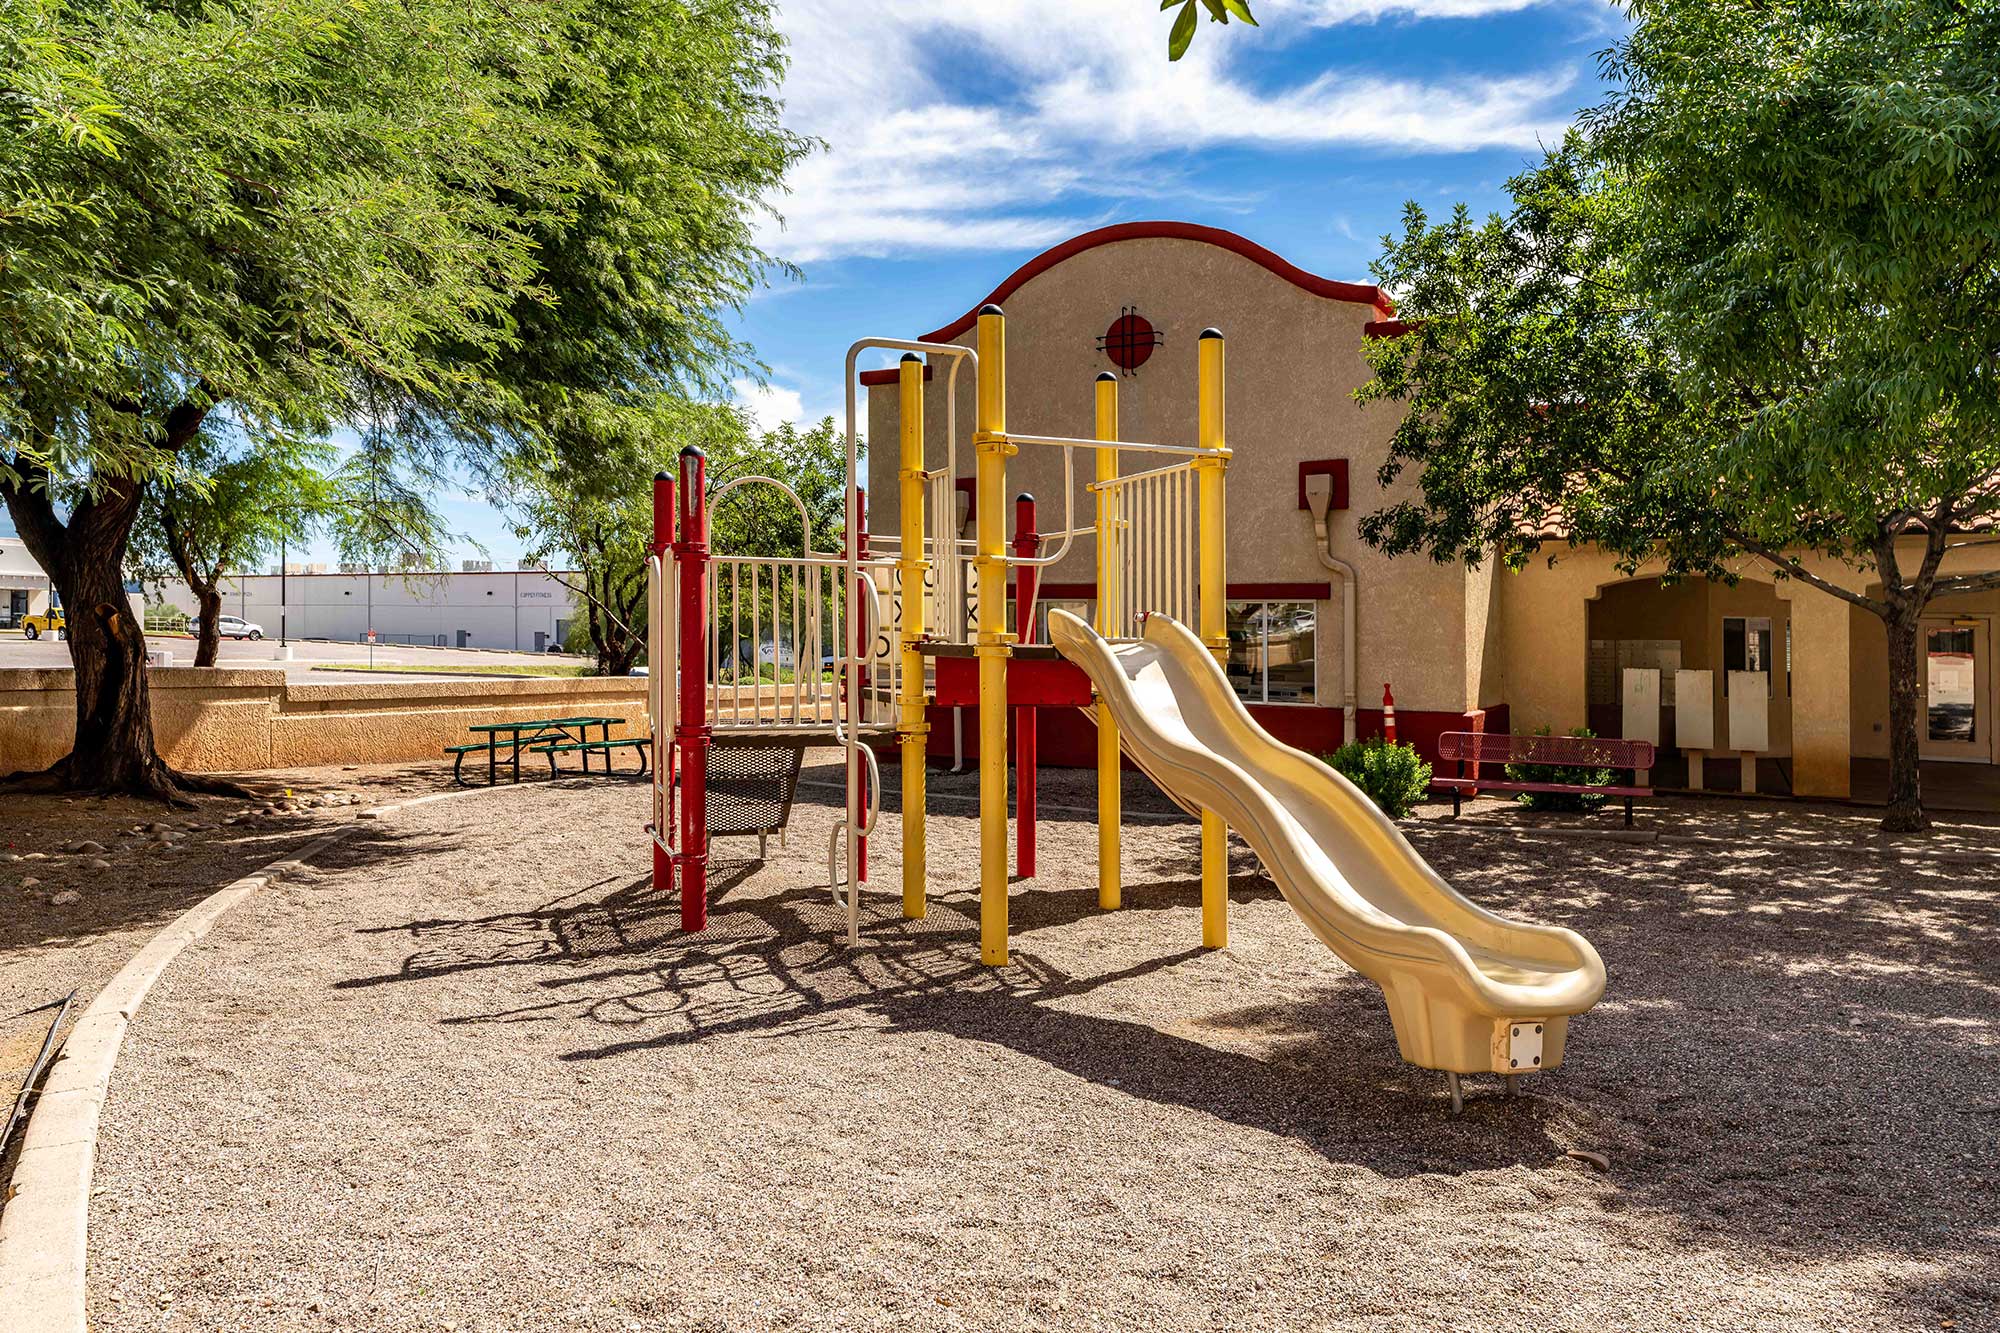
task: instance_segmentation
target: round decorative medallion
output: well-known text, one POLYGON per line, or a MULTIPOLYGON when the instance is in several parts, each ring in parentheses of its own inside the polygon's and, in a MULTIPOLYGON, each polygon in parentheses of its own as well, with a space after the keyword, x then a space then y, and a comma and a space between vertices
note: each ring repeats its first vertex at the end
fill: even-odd
POLYGON ((1154 349, 1164 338, 1135 307, 1125 307, 1098 341, 1099 349, 1122 373, 1129 375, 1148 360, 1154 349))

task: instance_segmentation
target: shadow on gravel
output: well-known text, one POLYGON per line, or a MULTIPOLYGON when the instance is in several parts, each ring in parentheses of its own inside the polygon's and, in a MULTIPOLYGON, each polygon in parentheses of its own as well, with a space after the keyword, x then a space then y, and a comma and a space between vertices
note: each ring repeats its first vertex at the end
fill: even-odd
MULTIPOLYGON (((528 978, 550 997, 503 1011, 445 1019, 448 1025, 537 1022, 630 1029, 632 1035, 565 1053, 566 1062, 600 1061, 727 1036, 775 1036, 840 1027, 926 1031, 1002 1046, 1125 1095, 1196 1110, 1243 1126, 1296 1139, 1327 1158, 1393 1177, 1551 1163, 1563 1155, 1547 1127, 1561 1108, 1540 1098, 1473 1097, 1458 1120, 1446 1115, 1442 1079, 1402 1066, 1376 990, 1352 976, 1307 1006, 1269 1006, 1173 1031, 1079 1010, 1070 1003, 1104 987, 1169 970, 1204 955, 1191 946, 1109 973, 1069 976, 1032 948, 1033 934, 1098 914, 1095 889, 1037 891, 1012 898, 1014 951, 1005 970, 979 964, 977 902, 963 897, 932 901, 926 919, 905 922, 892 902, 866 906, 866 944, 850 950, 841 939, 845 921, 824 885, 755 897, 737 892, 758 867, 753 861, 722 866, 712 876, 709 928, 693 936, 680 932, 677 900, 655 897, 646 883, 602 882, 531 911, 460 920, 422 920, 369 933, 411 933, 421 944, 397 973, 348 979, 339 988, 357 989, 498 968, 561 968, 528 978), (1276 1053, 1262 1058, 1212 1045, 1216 1037, 1253 1031, 1278 1039, 1276 1053), (1319 1039, 1330 1028, 1352 1033, 1355 1045, 1336 1047, 1319 1039)), ((1200 893, 1197 881, 1128 884, 1125 912, 1183 908, 1200 893)), ((1276 896, 1270 885, 1238 879, 1232 899, 1276 896)))
MULTIPOLYGON (((1448 1116, 1437 1077, 1402 1065, 1376 988, 1341 972, 1306 996, 1158 1026, 1120 1016, 1093 992, 1168 974, 1202 956, 1186 946, 1114 972, 1071 976, 1036 947, 1035 935, 1097 914, 1094 889, 1038 888, 1011 898, 1016 951, 1005 970, 978 964, 976 898, 962 892, 935 898, 925 921, 903 922, 886 896, 865 903, 865 944, 850 950, 826 886, 757 892, 756 862, 717 865, 709 929, 681 935, 676 902, 638 882, 602 881, 529 911, 399 925, 417 944, 397 972, 343 983, 374 987, 481 969, 518 969, 528 1003, 444 1021, 456 1025, 539 1022, 593 1038, 560 1058, 594 1062, 734 1035, 775 1038, 842 1027, 930 1032, 1002 1046, 1105 1088, 1299 1141, 1323 1157, 1393 1177, 1550 1165, 1569 1145, 1603 1150, 1614 1162, 1600 1205, 1680 1244, 1754 1251, 1783 1264, 1853 1263, 1875 1256, 1938 1262, 1959 1276, 1931 1287, 1912 1282, 1896 1298, 1930 1322, 2000 1302, 2000 1253, 1978 1219, 2000 1187, 1992 1146, 2000 1108, 2000 869, 1897 865, 1875 848, 1821 828, 1765 846, 1652 845, 1446 835, 1421 848, 1467 894, 1501 910, 1576 927, 1610 960, 1607 1002, 1574 1024, 1569 1064, 1517 1100, 1475 1082, 1463 1117, 1448 1116)), ((1198 891, 1185 879, 1128 884, 1126 912, 1186 911, 1198 891)), ((1231 899, 1252 904, 1275 893, 1239 859, 1231 899)), ((1172 847, 1139 863, 1186 865, 1172 847)))

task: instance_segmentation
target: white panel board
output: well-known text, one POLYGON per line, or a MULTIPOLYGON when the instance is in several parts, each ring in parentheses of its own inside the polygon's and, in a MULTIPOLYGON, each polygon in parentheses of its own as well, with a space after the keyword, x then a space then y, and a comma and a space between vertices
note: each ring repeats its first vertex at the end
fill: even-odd
POLYGON ((1661 707, 1659 670, 1652 668, 1628 668, 1622 671, 1622 706, 1621 737, 1628 740, 1643 740, 1658 745, 1660 741, 1661 707))
POLYGON ((1682 750, 1711 750, 1715 748, 1713 694, 1713 673, 1708 670, 1683 669, 1676 672, 1674 678, 1676 735, 1673 743, 1682 750))
POLYGON ((1769 750, 1769 675, 1764 672, 1730 671, 1728 675, 1729 707, 1727 749, 1739 752, 1760 752, 1769 750))

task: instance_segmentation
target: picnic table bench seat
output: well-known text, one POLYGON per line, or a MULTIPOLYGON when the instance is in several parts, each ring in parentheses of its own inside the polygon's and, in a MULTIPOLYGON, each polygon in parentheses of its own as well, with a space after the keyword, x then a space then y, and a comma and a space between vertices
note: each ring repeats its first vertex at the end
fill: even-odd
POLYGON ((1454 777, 1434 777, 1431 786, 1451 791, 1455 816, 1461 813, 1463 796, 1483 791, 1596 795, 1623 798, 1625 826, 1633 825, 1632 799, 1653 795, 1651 785, 1532 782, 1478 776, 1477 767, 1482 764, 1532 764, 1556 768, 1648 771, 1655 763, 1655 747, 1650 741, 1566 736, 1526 736, 1448 731, 1439 737, 1438 754, 1441 761, 1457 760, 1460 772, 1454 777))
POLYGON ((611 771, 611 751, 625 747, 636 750, 639 757, 639 767, 634 777, 643 779, 649 771, 649 751, 653 742, 651 737, 629 737, 623 738, 576 741, 531 743, 527 747, 530 753, 547 755, 549 761, 551 776, 556 776, 558 769, 556 756, 560 753, 583 753, 587 769, 589 754, 602 754, 605 759, 607 774, 611 771))

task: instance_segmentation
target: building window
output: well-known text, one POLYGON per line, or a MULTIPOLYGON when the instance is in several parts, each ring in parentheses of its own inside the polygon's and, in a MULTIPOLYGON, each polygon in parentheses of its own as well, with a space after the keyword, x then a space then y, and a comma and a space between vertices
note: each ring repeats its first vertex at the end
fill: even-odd
POLYGON ((1229 602, 1227 610, 1227 676, 1240 698, 1249 703, 1313 705, 1316 701, 1316 608, 1313 602, 1252 602, 1229 602))
POLYGON ((1094 601, 1089 599, 1047 599, 1037 598, 1034 617, 1038 643, 1047 644, 1052 642, 1048 631, 1048 616, 1051 609, 1059 609, 1075 615, 1094 627, 1094 601))
MULTIPOLYGON (((1728 694, 1728 673, 1734 671, 1764 673, 1767 679, 1767 694, 1775 696, 1775 676, 1772 652, 1772 622, 1770 617, 1724 617, 1723 622, 1723 693, 1728 694)), ((1789 659, 1789 637, 1786 653, 1789 659)))

